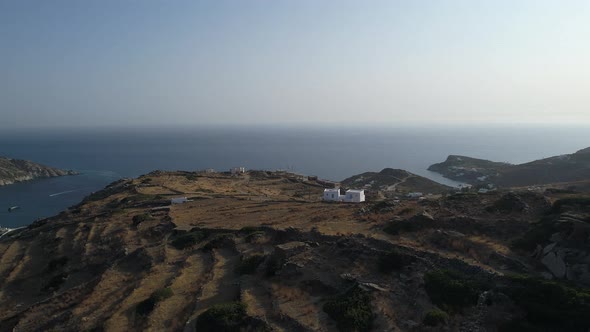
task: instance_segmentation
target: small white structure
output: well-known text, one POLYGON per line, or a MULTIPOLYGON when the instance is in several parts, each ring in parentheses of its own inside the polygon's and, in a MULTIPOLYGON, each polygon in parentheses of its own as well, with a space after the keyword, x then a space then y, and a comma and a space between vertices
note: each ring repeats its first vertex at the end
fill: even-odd
POLYGON ((176 198, 171 198, 171 204, 180 204, 190 201, 186 198, 188 197, 174 197, 176 198))
POLYGON ((412 198, 419 198, 423 196, 423 193, 419 192, 412 192, 407 194, 407 197, 412 198))
POLYGON ((233 174, 240 174, 245 173, 245 167, 233 167, 230 169, 230 173, 233 174))
POLYGON ((485 194, 489 192, 491 190, 489 190, 485 188, 482 188, 478 190, 478 193, 483 194, 485 194))
POLYGON ((323 200, 326 201, 340 201, 341 199, 340 190, 339 188, 336 188, 332 189, 324 189, 323 200))
POLYGON ((364 190, 347 190, 344 196, 340 194, 340 188, 335 188, 331 189, 324 189, 323 200, 326 201, 337 201, 348 202, 359 203, 365 201, 365 195, 364 190))
POLYGON ((347 190, 346 193, 344 200, 346 202, 353 202, 357 203, 364 202, 365 200, 365 195, 364 190, 347 190))

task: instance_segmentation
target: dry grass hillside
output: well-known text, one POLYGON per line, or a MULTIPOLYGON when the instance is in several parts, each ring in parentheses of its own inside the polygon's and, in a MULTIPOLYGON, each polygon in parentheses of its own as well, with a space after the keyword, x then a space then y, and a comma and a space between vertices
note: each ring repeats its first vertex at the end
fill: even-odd
MULTIPOLYGON (((357 204, 321 202, 323 188, 319 183, 287 174, 251 172, 237 176, 183 172, 154 172, 138 178, 118 181, 59 215, 0 238, 0 331, 393 331, 436 331, 515 330, 557 324, 573 331, 589 328, 576 310, 587 310, 583 299, 588 293, 557 282, 537 279, 550 271, 529 255, 528 247, 513 247, 514 241, 535 230, 535 225, 561 197, 559 192, 550 197, 532 193, 463 194, 422 200, 373 201, 357 204), (553 286, 556 293, 565 292, 569 304, 577 304, 564 323, 549 310, 544 322, 529 301, 542 305, 544 300, 535 300, 534 291, 553 286), (172 197, 188 197, 187 203, 170 205, 172 197)), ((583 287, 583 279, 574 281, 583 287)))

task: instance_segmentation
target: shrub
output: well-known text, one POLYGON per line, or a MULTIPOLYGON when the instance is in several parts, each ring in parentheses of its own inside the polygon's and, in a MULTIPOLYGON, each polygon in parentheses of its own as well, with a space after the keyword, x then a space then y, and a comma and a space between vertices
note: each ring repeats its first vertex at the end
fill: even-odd
POLYGON ((171 244, 174 247, 179 250, 182 250, 193 246, 204 239, 206 236, 203 232, 197 231, 195 231, 190 233, 182 235, 172 241, 171 244))
POLYGON ((68 260, 68 258, 64 256, 57 258, 50 261, 48 265, 47 270, 48 272, 52 272, 61 267, 67 264, 68 260))
POLYGON ((152 216, 148 213, 145 213, 141 214, 133 216, 132 221, 134 226, 138 226, 141 223, 145 221, 153 219, 152 218, 152 216))
POLYGON ((240 275, 247 274, 252 274, 256 272, 256 270, 260 264, 264 261, 265 257, 266 256, 260 255, 251 255, 253 256, 246 257, 242 257, 242 259, 240 263, 236 269, 237 273, 242 274, 240 275))
POLYGON ((590 208, 590 197, 579 196, 581 197, 572 197, 560 199, 555 202, 552 207, 551 211, 554 213, 559 213, 564 212, 568 210, 574 208, 586 210, 590 208))
POLYGON ((415 259, 413 256, 401 254, 401 253, 395 250, 385 254, 384 254, 379 257, 378 266, 379 270, 383 273, 389 273, 395 270, 399 270, 408 265, 412 263, 415 259))
POLYGON ((371 300, 369 294, 358 287, 357 284, 345 293, 340 295, 333 299, 328 301, 324 306, 323 309, 330 317, 336 321, 339 330, 344 331, 356 332, 357 331, 370 331, 373 322, 374 316, 371 310, 371 300))
POLYGON ((143 301, 139 303, 136 307, 136 313, 141 316, 146 316, 150 314, 153 310, 158 302, 162 301, 172 296, 173 292, 171 288, 165 288, 156 291, 150 295, 150 297, 143 301))
POLYGON ((255 232, 259 230, 258 227, 250 226, 244 226, 246 227, 242 227, 239 231, 240 233, 245 234, 247 235, 255 232))
POLYGON ((449 270, 438 270, 426 273, 424 277, 426 291, 433 303, 442 308, 449 310, 459 310, 463 308, 475 305, 481 292, 489 287, 484 283, 470 278, 458 272, 449 270))
POLYGON ((252 243, 255 239, 262 237, 266 234, 264 231, 255 231, 245 236, 244 240, 248 243, 252 243))
POLYGON ((427 313, 423 321, 424 324, 430 326, 437 326, 441 324, 445 324, 449 321, 449 316, 446 312, 441 310, 437 308, 435 308, 427 313))
POLYGON ((211 249, 225 247, 230 239, 234 238, 234 234, 230 233, 220 233, 212 236, 211 238, 205 246, 203 246, 203 250, 208 251, 213 250, 211 249))
POLYGON ((271 255, 267 261, 266 263, 265 272, 266 276, 270 277, 276 275, 278 271, 280 271, 282 267, 286 260, 278 255, 271 255))
POLYGON ((526 277, 513 276, 507 278, 508 284, 499 289, 509 296, 526 314, 527 321, 538 328, 542 328, 552 330, 575 331, 587 331, 590 327, 590 320, 588 316, 590 312, 590 290, 586 289, 578 289, 567 286, 554 281, 550 281, 526 277))
POLYGON ((186 174, 185 177, 187 180, 192 181, 196 181, 198 180, 198 176, 195 174, 186 174))
POLYGON ((231 302, 233 303, 219 304, 213 306, 198 316, 196 323, 196 330, 205 332, 209 331, 214 332, 218 332, 222 331, 229 332, 240 332, 240 327, 244 327, 247 316, 245 304, 238 302, 231 302))

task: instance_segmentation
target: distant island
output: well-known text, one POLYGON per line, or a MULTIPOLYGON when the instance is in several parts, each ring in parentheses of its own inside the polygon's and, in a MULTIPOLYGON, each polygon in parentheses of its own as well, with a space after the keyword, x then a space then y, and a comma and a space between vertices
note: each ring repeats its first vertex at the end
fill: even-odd
POLYGON ((17 159, 13 159, 4 157, 0 157, 0 186, 8 185, 20 182, 43 178, 71 175, 76 175, 77 173, 71 170, 64 170, 43 165, 35 163, 31 161, 17 159))
POLYGON ((586 148, 575 153, 556 156, 516 165, 456 155, 450 155, 444 162, 431 165, 428 169, 441 174, 445 177, 454 180, 468 183, 474 185, 489 184, 501 187, 516 187, 555 184, 569 184, 573 186, 580 182, 587 182, 590 177, 590 148, 586 148))

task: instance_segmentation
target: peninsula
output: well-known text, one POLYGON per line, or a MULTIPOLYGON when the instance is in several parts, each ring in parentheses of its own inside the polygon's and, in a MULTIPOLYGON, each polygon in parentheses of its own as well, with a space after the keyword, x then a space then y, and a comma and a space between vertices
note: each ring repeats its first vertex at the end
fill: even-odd
POLYGON ((76 172, 69 170, 64 170, 39 164, 27 160, 13 159, 4 157, 0 157, 0 186, 8 185, 20 182, 43 178, 56 177, 60 176, 73 175, 77 174, 76 172))
POLYGON ((472 185, 485 185, 489 184, 500 187, 513 187, 534 186, 552 184, 560 184, 560 186, 587 186, 590 178, 590 147, 571 154, 565 154, 516 165, 456 155, 450 155, 445 162, 431 165, 428 169, 441 174, 445 177, 454 180, 468 183, 472 185))

